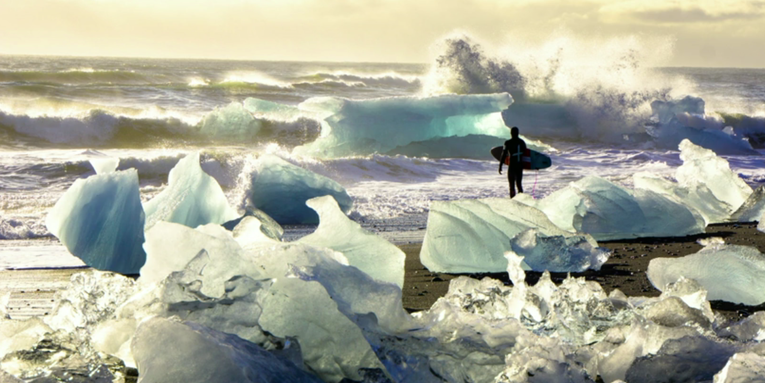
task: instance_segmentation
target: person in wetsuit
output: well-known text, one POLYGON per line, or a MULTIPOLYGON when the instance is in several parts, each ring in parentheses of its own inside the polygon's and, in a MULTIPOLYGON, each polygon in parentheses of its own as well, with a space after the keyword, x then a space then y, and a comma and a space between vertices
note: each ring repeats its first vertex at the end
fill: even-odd
POLYGON ((499 169, 499 174, 502 174, 502 168, 506 158, 509 156, 510 160, 507 173, 511 199, 516 195, 516 186, 517 184, 518 193, 523 193, 522 184, 523 168, 522 157, 526 150, 526 142, 519 137, 519 128, 515 126, 511 128, 511 139, 504 142, 504 146, 500 160, 499 169))

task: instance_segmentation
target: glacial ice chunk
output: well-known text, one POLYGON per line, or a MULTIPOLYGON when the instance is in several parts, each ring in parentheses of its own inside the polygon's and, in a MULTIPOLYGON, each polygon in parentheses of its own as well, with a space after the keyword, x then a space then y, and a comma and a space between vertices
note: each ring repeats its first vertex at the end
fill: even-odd
MULTIPOLYGON (((432 202, 428 218, 428 224, 420 256, 421 261, 430 271, 445 272, 504 272, 508 266, 504 255, 506 251, 513 249, 513 244, 519 239, 518 235, 528 229, 536 229, 533 235, 539 238, 532 241, 551 243, 549 237, 570 237, 574 235, 559 228, 548 219, 543 212, 535 208, 513 200, 505 199, 484 199, 480 200, 461 200, 445 202, 436 201, 432 202)), ((571 243, 587 243, 575 254, 590 259, 600 253, 594 240, 586 235, 576 239, 570 239, 571 243)), ((526 266, 551 266, 557 262, 549 262, 550 254, 539 252, 534 253, 535 260, 526 266)), ((581 271, 582 260, 570 260, 569 266, 576 267, 576 271, 581 271)), ((549 246, 544 248, 555 254, 562 249, 549 246)), ((523 254, 532 255, 532 251, 527 249, 523 254)), ((526 244, 533 239, 523 237, 526 244)), ((559 240, 558 244, 563 245, 567 240, 559 240)))
POLYGON ((86 179, 77 179, 49 212, 46 221, 46 226, 51 233, 60 239, 70 252, 89 266, 102 270, 107 270, 127 274, 136 274, 145 261, 145 254, 142 248, 144 237, 143 231, 145 215, 141 204, 137 171, 133 169, 108 173, 97 174, 86 179))
POLYGON ((508 93, 478 95, 447 95, 428 97, 397 97, 369 100, 354 100, 331 98, 321 98, 309 99, 298 107, 302 109, 323 113, 328 116, 323 120, 321 137, 313 142, 295 149, 296 153, 322 157, 337 157, 388 152, 397 147, 405 146, 413 142, 419 142, 451 136, 486 135, 501 137, 507 137, 507 129, 500 117, 499 113, 514 101, 508 93))
POLYGON ((248 275, 254 278, 261 277, 256 263, 245 259, 241 245, 233 239, 232 234, 220 226, 211 224, 193 229, 183 225, 167 222, 159 222, 146 233, 146 241, 144 245, 147 255, 146 265, 140 270, 141 275, 138 281, 143 284, 150 284, 160 282, 173 272, 182 270, 197 256, 204 251, 209 263, 216 266, 207 268, 199 278, 202 283, 201 292, 208 296, 218 297, 224 293, 223 282, 236 275, 248 275))
POLYGON ((535 204, 550 217, 552 221, 566 229, 590 234, 597 240, 607 240, 659 236, 683 236, 704 232, 705 223, 701 216, 684 205, 667 197, 663 194, 641 189, 632 191, 597 176, 587 176, 549 195, 535 204))
POLYGON ((524 257, 523 262, 531 270, 547 270, 553 272, 582 272, 588 269, 599 270, 608 259, 611 251, 596 246, 584 236, 573 235, 567 236, 560 235, 556 236, 549 236, 541 235, 534 229, 528 229, 515 237, 512 243, 512 250, 517 254, 524 257))
MULTIPOLYGON (((343 255, 332 250, 295 243, 281 243, 268 239, 261 241, 246 241, 243 249, 231 233, 216 225, 207 225, 193 229, 177 224, 160 222, 147 233, 148 262, 138 283, 145 287, 157 286, 160 291, 152 293, 120 310, 138 319, 150 313, 163 316, 177 315, 183 319, 193 321, 223 332, 231 333, 252 341, 261 339, 263 331, 283 339, 294 338, 298 340, 305 364, 326 381, 339 381, 345 378, 361 380, 360 369, 383 369, 358 327, 342 313, 321 284, 288 276, 293 267, 301 268, 325 262, 335 262, 341 265, 348 265, 343 255)), ((362 273, 357 269, 344 266, 350 272, 362 273)), ((246 230, 259 230, 256 225, 246 230)))
POLYGON ((707 290, 709 300, 721 300, 749 305, 758 305, 765 302, 765 256, 753 247, 722 244, 710 244, 698 252, 681 258, 657 258, 650 261, 647 271, 647 275, 653 286, 660 290, 664 290, 666 285, 674 282, 683 277, 695 280, 707 290))
POLYGON ((201 169, 199 152, 195 152, 180 160, 176 166, 170 171, 167 187, 143 206, 146 212, 146 229, 148 230, 159 221, 175 222, 191 227, 212 223, 222 224, 240 216, 230 205, 218 182, 201 169))
POLYGON ((749 142, 741 136, 736 135, 730 128, 724 130, 724 123, 718 116, 705 114, 705 103, 703 99, 697 97, 687 96, 682 99, 669 101, 652 101, 651 106, 654 120, 658 124, 647 127, 647 133, 653 137, 655 142, 661 147, 673 149, 686 140, 704 148, 709 149, 718 154, 739 155, 758 155, 749 142))
POLYGON ((120 159, 112 157, 104 156, 100 156, 98 157, 91 157, 89 160, 97 174, 103 174, 112 172, 116 171, 119 164, 120 159))
POLYGON ((752 352, 741 352, 733 355, 727 362, 723 369, 714 375, 713 383, 733 383, 737 382, 760 383, 765 383, 765 357, 752 352))
POLYGON ((255 344, 233 335, 220 332, 192 322, 181 323, 175 320, 160 318, 152 318, 142 323, 138 328, 132 342, 132 351, 137 363, 141 381, 146 383, 175 381, 192 383, 237 382, 313 382, 320 383, 320 379, 302 370, 290 361, 278 357, 255 344))
POLYGON ((251 203, 256 207, 266 213, 280 224, 310 224, 319 222, 317 213, 305 205, 305 201, 318 196, 331 195, 337 202, 343 212, 347 214, 352 206, 352 200, 343 187, 333 180, 294 165, 274 155, 264 154, 258 161, 256 171, 252 178, 252 189, 250 195, 251 203))
POLYGON ((748 198, 730 217, 730 221, 741 222, 745 222, 762 221, 761 218, 764 213, 765 215, 765 186, 758 186, 748 198))
POLYGON ((718 199, 706 185, 702 184, 697 184, 686 187, 678 183, 653 174, 640 172, 633 175, 633 181, 636 190, 648 190, 662 195, 681 203, 689 208, 693 214, 694 211, 702 217, 705 223, 718 223, 727 221, 733 209, 730 205, 718 199))
POLYGON ((404 270, 405 254, 397 247, 385 240, 365 230, 358 224, 348 219, 331 196, 314 197, 305 203, 317 212, 320 218, 318 227, 315 232, 298 240, 298 242, 318 247, 326 247, 342 253, 347 258, 350 265, 358 268, 362 271, 376 279, 395 284, 402 288, 404 283, 404 270))
POLYGON ((731 170, 727 160, 717 156, 713 151, 698 146, 684 139, 679 146, 683 163, 677 170, 676 177, 679 183, 686 187, 692 187, 698 184, 702 184, 709 188, 716 198, 730 205, 734 211, 744 203, 753 192, 750 186, 745 183, 738 175, 731 170))
POLYGON ((643 356, 636 359, 627 370, 625 380, 629 382, 647 383, 652 382, 692 382, 711 381, 714 375, 726 365, 727 360, 736 353, 736 347, 724 341, 720 341, 697 335, 667 340, 657 354, 643 356))

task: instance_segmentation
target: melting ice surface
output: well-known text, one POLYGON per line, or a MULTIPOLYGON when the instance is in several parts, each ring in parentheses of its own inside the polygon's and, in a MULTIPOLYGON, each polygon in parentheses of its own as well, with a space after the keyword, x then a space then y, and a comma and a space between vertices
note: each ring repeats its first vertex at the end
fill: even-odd
POLYGON ((755 193, 736 173, 732 172, 726 160, 710 151, 685 140, 680 145, 682 164, 677 170, 675 181, 644 173, 635 174, 633 191, 598 176, 587 176, 538 200, 522 194, 512 200, 502 199, 462 200, 431 203, 427 228, 420 256, 422 264, 432 271, 447 272, 498 272, 507 268, 503 253, 511 249, 524 256, 524 267, 538 271, 582 271, 589 268, 597 270, 609 256, 595 241, 650 237, 684 236, 703 233, 707 223, 717 223, 732 220, 746 220, 763 213, 763 191, 755 193))
POLYGON ((312 98, 299 105, 300 109, 309 111, 323 115, 321 136, 315 141, 295 149, 297 153, 321 157, 336 157, 377 153, 386 153, 398 147, 404 147, 412 143, 429 141, 449 137, 461 137, 472 135, 507 137, 508 132, 498 113, 512 104, 513 99, 507 92, 487 95, 445 95, 429 97, 398 97, 359 101, 334 98, 312 98))
MULTIPOLYGON (((333 251, 299 244, 278 243, 266 238, 238 248, 232 236, 210 226, 215 236, 200 236, 199 242, 212 249, 220 248, 206 243, 211 238, 228 243, 229 251, 199 251, 183 268, 172 272, 159 282, 139 281, 94 270, 75 275, 69 289, 61 293, 57 312, 43 322, 35 317, 27 321, 0 319, 0 333, 9 335, 0 344, 2 369, 14 375, 27 370, 26 378, 50 376, 50 370, 28 368, 54 362, 26 359, 24 351, 41 347, 72 347, 85 353, 79 361, 88 363, 80 371, 99 372, 106 382, 115 380, 124 370, 105 355, 115 355, 130 365, 136 365, 144 382, 162 381, 162 374, 181 365, 192 381, 223 382, 253 371, 259 380, 248 374, 245 381, 339 381, 345 378, 361 381, 432 382, 541 382, 558 381, 593 382, 597 376, 608 382, 621 379, 631 382, 684 381, 711 381, 717 375, 731 380, 752 374, 740 365, 747 359, 761 365, 765 353, 759 343, 765 319, 760 312, 738 323, 727 324, 714 316, 706 299, 706 290, 692 280, 682 279, 666 287, 660 298, 626 297, 617 290, 607 296, 599 284, 571 277, 556 286, 545 273, 536 285, 525 285, 522 258, 508 251, 508 272, 515 286, 506 286, 497 280, 462 277, 452 280, 449 292, 428 310, 411 315, 402 309, 399 287, 373 279, 354 267, 345 265, 343 256, 333 251), (184 347, 165 347, 181 341, 184 347)), ((192 238, 202 231, 167 222, 192 238)), ((179 253, 196 253, 197 246, 186 248, 180 244, 179 253)))
MULTIPOLYGON (((478 261, 497 264, 509 273, 513 287, 488 279, 456 278, 450 285, 450 292, 425 311, 411 315, 401 307, 399 254, 348 221, 328 196, 308 201, 325 225, 321 231, 356 232, 346 237, 340 235, 283 243, 262 233, 257 217, 245 217, 231 233, 215 223, 193 228, 176 223, 158 222, 145 234, 147 259, 136 282, 116 274, 92 271, 76 275, 69 289, 62 292, 54 315, 43 320, 14 321, 0 318, 0 334, 11 334, 0 343, 1 369, 29 380, 70 370, 116 382, 124 369, 109 354, 138 369, 149 382, 160 359, 181 364, 203 347, 211 352, 194 359, 195 378, 226 365, 232 367, 207 381, 226 381, 239 371, 259 371, 264 381, 317 378, 326 381, 462 382, 467 381, 530 382, 616 380, 639 382, 732 379, 749 375, 742 363, 761 363, 765 354, 758 345, 765 319, 761 312, 739 323, 729 324, 714 316, 707 301, 707 291, 697 281, 681 278, 666 286, 660 298, 626 297, 617 290, 607 296, 597 283, 571 278, 556 286, 546 273, 534 287, 524 283, 524 268, 597 267, 605 260, 590 234, 568 232, 529 200, 487 200, 459 201, 435 207, 446 223, 433 233, 475 232, 486 248, 515 231, 510 249, 496 248, 505 261, 490 257, 478 261), (190 342, 175 354, 146 339, 180 333, 190 342), (56 360, 27 357, 54 348, 67 358, 67 368, 55 370, 56 360), (364 258, 365 248, 379 250, 382 255, 364 258), (449 216, 462 223, 452 230, 449 216), (553 258, 549 254, 564 250, 569 252, 553 258)), ((618 206, 639 207, 647 221, 657 209, 685 207, 696 223, 701 216, 658 191, 638 199, 638 193, 598 179, 585 179, 566 193, 580 199, 571 215, 571 228, 598 227, 600 221, 614 220, 618 206), (644 200, 662 201, 643 206, 644 200)), ((745 190, 729 195, 704 186, 716 201, 726 200, 754 207, 759 206, 745 190)))
POLYGON ((655 287, 660 290, 664 289, 666 285, 673 283, 683 277, 695 280, 706 289, 710 300, 721 300, 755 306, 765 302, 765 281, 763 277, 765 273, 765 254, 760 253, 756 248, 747 246, 727 245, 718 240, 709 242, 700 252, 679 258, 658 258, 651 260, 647 272, 648 278, 655 287))
POLYGON ((144 208, 146 212, 146 229, 150 228, 159 221, 175 222, 191 227, 212 223, 221 224, 239 217, 238 213, 230 207, 227 199, 217 181, 203 171, 200 165, 199 152, 188 155, 182 159, 178 163, 169 173, 168 186, 159 194, 146 203, 144 208))
POLYGON ((267 214, 280 224, 303 224, 318 223, 318 216, 315 211, 306 206, 305 202, 313 197, 331 195, 336 201, 344 213, 350 212, 353 202, 343 187, 333 180, 292 164, 274 155, 266 154, 258 159, 256 174, 253 175, 250 199, 253 205, 267 214))
POLYGON ((98 269, 115 271, 125 274, 136 274, 145 261, 145 254, 141 246, 143 242, 144 211, 141 203, 138 182, 138 175, 135 169, 115 171, 116 163, 102 167, 95 167, 102 172, 85 179, 77 179, 49 212, 46 222, 49 231, 61 240, 71 253, 81 259, 87 265, 98 269))

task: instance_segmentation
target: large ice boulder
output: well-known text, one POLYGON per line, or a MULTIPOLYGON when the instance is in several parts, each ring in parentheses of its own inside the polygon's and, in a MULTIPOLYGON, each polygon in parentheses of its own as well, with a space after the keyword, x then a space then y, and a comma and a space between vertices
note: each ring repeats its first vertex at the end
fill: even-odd
POLYGON ((143 229, 145 217, 143 208, 141 204, 137 171, 133 169, 121 171, 112 171, 116 166, 101 168, 104 172, 82 179, 76 180, 49 212, 46 221, 47 229, 60 240, 72 254, 83 260, 86 265, 102 270, 107 270, 127 274, 137 274, 145 261, 145 254, 142 245, 144 241, 143 229))
POLYGON ((319 218, 316 212, 307 206, 305 202, 314 197, 329 195, 335 199, 343 212, 348 213, 352 207, 352 200, 343 187, 335 181, 323 176, 294 165, 274 155, 265 154, 258 159, 255 172, 252 177, 252 189, 249 197, 252 205, 266 213, 280 224, 314 224, 319 222, 319 218))
POLYGON ((506 199, 483 199, 479 200, 435 201, 431 203, 427 227, 420 256, 421 263, 430 270, 440 272, 501 272, 507 269, 507 261, 504 256, 505 252, 511 250, 518 239, 522 239, 523 244, 519 244, 518 250, 527 249, 523 254, 531 257, 525 264, 528 269, 533 265, 535 270, 542 271, 553 268, 557 271, 582 271, 590 267, 597 269, 606 259, 600 256, 603 252, 597 248, 597 244, 589 235, 577 236, 558 227, 548 219, 542 211, 514 200, 506 199), (582 257, 588 261, 569 259, 564 269, 557 269, 563 264, 557 261, 547 262, 553 258, 549 254, 568 254, 564 257, 582 257), (534 246, 528 246, 532 242, 546 243, 545 252, 531 251, 534 246), (567 248, 574 242, 579 244, 577 252, 569 252, 567 248), (530 229, 535 230, 522 237, 517 236, 530 229), (600 259, 600 264, 596 262, 589 262, 590 259, 600 259))
POLYGON ((341 253, 347 258, 350 265, 358 268, 374 278, 383 281, 395 284, 402 288, 404 283, 404 270, 405 254, 399 248, 387 241, 365 230, 358 224, 350 220, 340 209, 336 201, 329 195, 308 200, 306 204, 319 214, 320 222, 316 231, 298 240, 298 242, 318 247, 330 248, 341 253))
POLYGON ((508 93, 498 94, 466 95, 445 95, 429 97, 397 97, 368 100, 355 100, 332 98, 312 98, 299 105, 300 109, 325 115, 320 138, 309 144, 296 148, 297 153, 323 157, 336 157, 388 152, 397 147, 402 147, 414 142, 422 142, 451 136, 486 135, 500 137, 507 137, 508 131, 501 118, 499 113, 514 101, 508 93))
POLYGON ((679 202, 695 210, 704 217, 706 223, 718 223, 733 220, 750 220, 763 210, 762 193, 755 193, 730 167, 726 160, 718 156, 711 150, 700 147, 688 140, 684 140, 679 144, 680 156, 684 163, 677 169, 675 176, 676 182, 653 175, 643 173, 639 173, 633 176, 636 190, 649 190, 679 202))
MULTIPOLYGON (((144 288, 143 297, 138 297, 120 309, 121 315, 137 321, 154 314, 165 317, 177 316, 257 343, 263 342, 265 332, 282 339, 296 338, 299 343, 304 363, 324 380, 335 382, 344 379, 361 380, 362 369, 384 369, 358 327, 338 308, 338 304, 320 283, 292 277, 294 268, 305 268, 325 263, 334 264, 338 281, 363 280, 361 271, 348 265, 347 259, 337 251, 295 243, 282 243, 263 235, 257 223, 243 224, 237 238, 218 225, 206 225, 193 229, 177 224, 161 222, 148 232, 146 248, 150 259, 137 282, 144 288), (357 276, 343 277, 344 272, 357 276)), ((387 284, 399 291, 398 286, 387 284)))
POLYGON ((138 328, 132 342, 132 352, 136 361, 141 381, 147 383, 155 382, 159 383, 175 381, 192 383, 237 382, 268 383, 285 382, 322 382, 318 378, 302 370, 292 362, 278 357, 255 344, 242 339, 237 336, 224 333, 190 322, 182 323, 176 320, 153 318, 142 323, 138 328))
POLYGON ((690 188, 700 184, 706 185, 715 197, 731 206, 734 212, 744 203, 753 192, 752 188, 736 173, 731 170, 727 160, 717 156, 713 151, 700 147, 687 140, 683 140, 679 146, 683 163, 677 170, 676 177, 679 183, 684 186, 690 188))
POLYGON ((540 201, 520 200, 538 207, 549 216, 551 220, 563 229, 590 234, 597 240, 609 240, 644 237, 667 236, 682 236, 702 233, 706 225, 702 217, 696 212, 674 199, 669 198, 664 194, 645 189, 630 190, 600 177, 588 176, 552 193, 540 201))
POLYGON ((707 290, 709 300, 721 300, 749 305, 758 305, 765 302, 765 254, 760 253, 755 247, 721 244, 719 240, 711 240, 700 252, 679 258, 657 258, 650 261, 647 271, 647 275, 652 284, 659 290, 663 290, 668 284, 673 283, 683 277, 695 280, 707 290))
POLYGON ((226 197, 217 181, 203 171, 200 165, 200 154, 196 152, 182 158, 170 172, 167 187, 143 206, 146 212, 146 229, 148 230, 159 221, 175 222, 191 227, 212 223, 221 224, 239 217, 238 213, 230 206, 226 197))

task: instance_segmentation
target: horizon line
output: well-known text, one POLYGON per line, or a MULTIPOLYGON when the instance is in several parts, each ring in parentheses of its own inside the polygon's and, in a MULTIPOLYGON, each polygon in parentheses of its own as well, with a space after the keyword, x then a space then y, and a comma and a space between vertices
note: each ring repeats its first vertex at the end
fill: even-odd
MULTIPOLYGON (((262 62, 306 63, 348 64, 383 64, 406 65, 430 65, 433 63, 423 62, 389 61, 370 61, 366 60, 356 61, 313 60, 281 59, 253 59, 231 58, 191 57, 169 57, 147 56, 120 56, 98 55, 78 55, 74 54, 70 55, 51 54, 11 53, 0 52, 0 57, 30 57, 53 58, 74 58, 109 59, 131 59, 154 60, 187 60, 210 61, 262 62)), ((665 65, 663 66, 655 66, 647 68, 698 68, 721 69, 765 69, 765 66, 755 67, 757 66, 700 66, 678 65, 665 65)))

